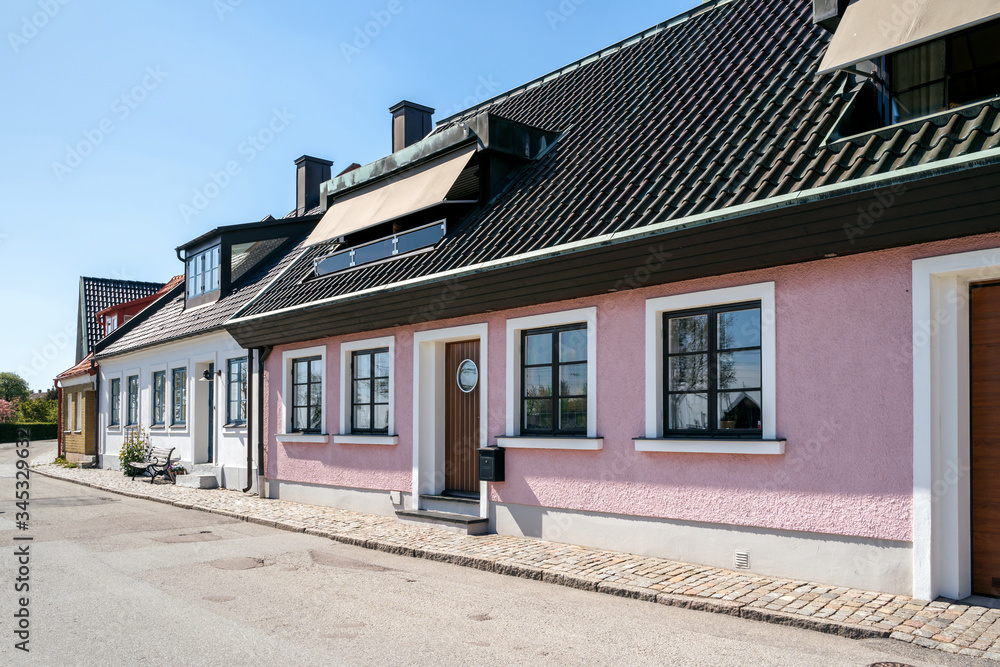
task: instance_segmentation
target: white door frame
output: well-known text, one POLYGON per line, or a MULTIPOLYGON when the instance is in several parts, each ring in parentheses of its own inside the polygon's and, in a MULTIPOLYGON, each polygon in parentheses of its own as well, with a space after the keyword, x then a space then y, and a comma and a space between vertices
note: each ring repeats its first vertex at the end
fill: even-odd
MULTIPOLYGON (((480 447, 488 444, 488 325, 483 323, 424 331, 414 334, 413 358, 414 362, 413 383, 413 482, 412 509, 420 509, 420 494, 439 494, 444 488, 444 437, 445 383, 450 379, 445 377, 445 343, 476 339, 480 342, 479 384, 480 390, 480 447)), ((487 482, 480 482, 480 517, 488 517, 487 482)))
POLYGON ((912 268, 913 348, 913 596, 919 599, 932 600, 939 596, 955 599, 967 598, 972 592, 970 461, 969 285, 976 282, 1000 279, 1000 248, 914 260, 912 268))

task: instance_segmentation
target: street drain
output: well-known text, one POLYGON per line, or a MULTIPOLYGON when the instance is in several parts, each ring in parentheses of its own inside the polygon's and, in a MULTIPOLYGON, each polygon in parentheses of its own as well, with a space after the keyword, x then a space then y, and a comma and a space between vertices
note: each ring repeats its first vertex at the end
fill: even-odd
POLYGON ((204 596, 202 599, 213 602, 227 602, 235 600, 235 596, 204 596))
POLYGON ((879 662, 877 663, 873 663, 868 667, 912 667, 914 666, 905 663, 897 662, 879 662))
POLYGON ((172 544, 185 543, 204 542, 221 540, 223 538, 208 531, 202 531, 198 533, 183 534, 172 536, 157 537, 152 539, 157 542, 172 544))
POLYGON ((310 550, 310 555, 314 563, 337 568, 379 572, 398 571, 391 568, 385 567, 363 561, 356 560, 321 551, 310 550))
POLYGON ((239 558, 223 559, 209 562, 209 565, 222 570, 248 570, 263 567, 268 564, 262 559, 247 557, 237 557, 239 558))
POLYGON ((487 613, 480 613, 476 614, 472 614, 468 615, 469 620, 479 621, 481 622, 490 620, 493 618, 487 613))

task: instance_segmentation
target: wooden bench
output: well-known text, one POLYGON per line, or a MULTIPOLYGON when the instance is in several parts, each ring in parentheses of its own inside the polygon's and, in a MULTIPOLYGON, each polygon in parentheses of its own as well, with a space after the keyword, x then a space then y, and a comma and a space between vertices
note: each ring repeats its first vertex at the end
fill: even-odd
POLYGON ((132 469, 132 479, 134 480, 136 475, 143 474, 150 474, 150 483, 152 484, 157 476, 162 476, 172 480, 172 476, 169 470, 170 465, 179 459, 172 459, 174 448, 168 448, 151 447, 147 452, 145 459, 142 461, 136 461, 128 464, 132 469))

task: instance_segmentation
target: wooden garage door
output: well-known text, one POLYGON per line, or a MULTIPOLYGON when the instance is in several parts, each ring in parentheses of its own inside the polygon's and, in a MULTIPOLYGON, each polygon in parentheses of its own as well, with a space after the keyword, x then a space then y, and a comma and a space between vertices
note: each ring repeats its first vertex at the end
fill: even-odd
POLYGON ((970 318, 971 340, 971 421, 972 432, 971 461, 973 588, 974 594, 1000 597, 1000 284, 972 285, 970 318))
POLYGON ((445 370, 445 483, 446 491, 456 491, 471 494, 479 494, 478 468, 478 455, 480 427, 480 387, 478 381, 479 354, 480 346, 479 339, 447 344, 445 370))

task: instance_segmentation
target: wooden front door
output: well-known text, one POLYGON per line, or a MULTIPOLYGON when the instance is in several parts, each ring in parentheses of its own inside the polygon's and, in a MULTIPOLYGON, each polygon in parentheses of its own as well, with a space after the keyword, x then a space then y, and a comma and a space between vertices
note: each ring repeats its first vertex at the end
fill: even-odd
POLYGON ((446 344, 445 361, 445 490, 479 495, 478 467, 478 455, 480 428, 479 340, 472 340, 446 344))
POLYGON ((971 341, 971 495, 973 594, 1000 597, 1000 284, 971 285, 970 325, 971 341))

